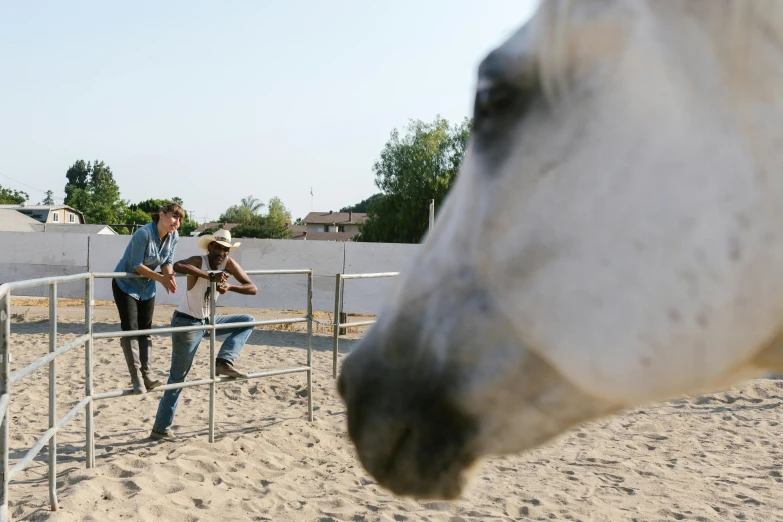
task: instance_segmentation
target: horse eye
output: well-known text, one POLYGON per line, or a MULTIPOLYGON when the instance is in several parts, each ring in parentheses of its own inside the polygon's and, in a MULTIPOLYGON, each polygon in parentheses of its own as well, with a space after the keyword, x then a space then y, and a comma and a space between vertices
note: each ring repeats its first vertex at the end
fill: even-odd
POLYGON ((479 89, 476 94, 474 112, 474 118, 479 118, 492 116, 503 113, 511 108, 517 95, 516 89, 508 85, 500 84, 496 84, 479 89))

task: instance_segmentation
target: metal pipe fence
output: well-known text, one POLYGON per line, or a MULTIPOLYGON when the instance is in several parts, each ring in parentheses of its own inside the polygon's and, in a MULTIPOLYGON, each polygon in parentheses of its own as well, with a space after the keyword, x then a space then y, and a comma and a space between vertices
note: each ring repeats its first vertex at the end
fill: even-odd
POLYGON ((388 272, 386 273, 345 274, 336 274, 335 281, 335 299, 333 323, 333 352, 332 363, 333 379, 337 377, 338 348, 339 342, 339 332, 341 328, 367 326, 374 324, 375 320, 340 323, 344 290, 344 281, 355 279, 369 279, 393 277, 398 276, 400 272, 388 272))
POLYGON ((205 385, 210 386, 209 417, 209 442, 213 444, 215 437, 215 425, 216 385, 223 382, 245 380, 301 372, 306 373, 307 385, 307 419, 313 421, 312 374, 313 271, 309 269, 296 270, 246 270, 248 276, 279 275, 308 275, 306 315, 300 318, 259 321, 215 325, 216 283, 211 283, 211 311, 209 324, 191 327, 155 328, 147 330, 93 333, 94 301, 94 279, 99 278, 115 278, 140 277, 136 274, 118 273, 87 273, 0 284, 0 522, 8 521, 8 487, 13 478, 31 462, 48 443, 48 484, 51 510, 55 511, 59 508, 56 492, 57 453, 57 432, 80 411, 85 410, 85 438, 86 468, 95 467, 94 428, 94 401, 132 395, 131 388, 95 394, 93 384, 93 341, 97 339, 145 335, 159 335, 184 331, 208 330, 210 347, 210 378, 162 386, 150 391, 162 392, 166 390, 205 385), (215 377, 215 344, 218 330, 241 327, 300 323, 307 322, 306 366, 250 373, 246 378, 215 377), (49 390, 48 429, 17 463, 9 470, 9 423, 10 387, 48 364, 49 390), (12 353, 10 348, 11 322, 10 306, 12 291, 41 286, 49 286, 49 353, 11 375, 10 366, 12 353), (56 405, 57 381, 57 358, 80 345, 84 345, 85 363, 85 383, 84 398, 58 420, 56 405), (57 346, 57 284, 85 281, 85 333, 62 346, 57 346))

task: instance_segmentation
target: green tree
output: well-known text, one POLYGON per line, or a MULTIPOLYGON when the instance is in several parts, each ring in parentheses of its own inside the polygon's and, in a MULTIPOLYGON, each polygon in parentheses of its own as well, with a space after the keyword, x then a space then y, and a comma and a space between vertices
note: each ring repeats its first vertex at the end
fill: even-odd
POLYGON ((128 205, 128 210, 133 211, 138 210, 149 214, 150 218, 153 213, 157 213, 159 211, 160 207, 167 203, 167 202, 171 200, 161 199, 149 199, 137 203, 128 205))
POLYGON ((178 231, 179 235, 184 236, 188 236, 192 234, 200 225, 199 223, 194 220, 187 218, 180 224, 178 231))
POLYGON ((231 230, 233 237, 283 239, 292 237, 288 227, 292 220, 290 212, 278 197, 272 197, 267 205, 268 211, 266 215, 259 215, 252 212, 251 207, 243 204, 230 207, 219 218, 219 222, 230 223, 238 223, 239 225, 231 230))
POLYGON ((53 191, 51 190, 47 190, 45 194, 46 194, 46 198, 43 200, 42 204, 45 205, 54 205, 55 203, 53 196, 53 191))
MULTIPOLYGON (((77 160, 68 170, 66 174, 68 181, 65 188, 69 186, 73 189, 86 189, 91 173, 92 168, 89 163, 85 163, 84 160, 77 160)), ((69 204, 69 195, 67 189, 66 194, 65 204, 69 204)))
POLYGON ((300 217, 298 218, 297 218, 293 224, 299 226, 304 226, 307 224, 302 220, 304 219, 300 217))
POLYGON ((4 204, 17 205, 25 202, 29 200, 29 195, 22 191, 13 190, 8 188, 5 188, 0 185, 0 204, 4 204))
POLYGON ((264 219, 263 228, 265 233, 264 237, 274 239, 287 239, 292 236, 287 226, 293 222, 290 211, 285 206, 279 198, 274 197, 269 200, 268 207, 268 212, 264 219))
POLYGON ((264 217, 254 214, 250 206, 244 204, 247 198, 243 198, 243 203, 239 205, 234 205, 228 208, 224 213, 219 216, 218 221, 222 223, 234 223, 239 225, 230 230, 233 237, 241 237, 254 238, 263 237, 262 225, 264 217))
POLYGON ((130 225, 133 224, 140 225, 144 225, 149 223, 152 221, 150 213, 145 211, 138 208, 131 209, 129 206, 124 213, 121 220, 122 223, 130 225))
MULTIPOLYGON (((138 203, 128 205, 128 209, 126 213, 123 217, 123 222, 127 224, 133 223, 144 224, 151 222, 151 216, 159 211, 160 207, 169 202, 173 202, 178 204, 184 208, 184 203, 182 199, 177 197, 169 199, 156 199, 152 198, 138 203), (146 215, 145 220, 142 220, 142 215, 146 215)), ((186 213, 186 217, 181 223, 178 230, 179 235, 184 236, 190 235, 200 224, 195 221, 190 219, 186 213)))
POLYGON ((93 200, 90 215, 91 222, 96 223, 121 223, 123 215, 127 208, 127 202, 121 199, 120 189, 114 178, 110 168, 102 162, 95 162, 93 165, 93 171, 90 180, 90 187, 92 191, 93 200))
POLYGON ((120 191, 109 166, 96 160, 93 164, 79 160, 65 173, 68 181, 65 187, 66 198, 64 203, 81 211, 84 215, 86 223, 111 224, 122 223, 122 219, 127 207, 127 202, 121 199, 120 191))
POLYGON ((242 205, 235 205, 228 208, 218 219, 219 222, 224 223, 229 223, 248 224, 254 221, 256 216, 249 207, 242 205))
POLYGON ((373 167, 376 185, 381 191, 383 197, 377 197, 368 203, 368 218, 360 227, 359 242, 416 243, 420 241, 428 228, 430 200, 435 200, 436 207, 441 204, 456 178, 467 144, 472 124, 467 118, 459 125, 452 126, 444 119, 437 117, 434 122, 411 121, 406 129, 406 133, 403 137, 396 129, 392 131, 390 138, 373 167))
POLYGON ((362 201, 361 202, 351 206, 341 208, 339 212, 352 212, 367 213, 370 205, 383 197, 383 194, 377 193, 362 201))
POLYGON ((257 214, 264 205, 259 199, 254 197, 252 195, 241 199, 241 205, 249 209, 253 214, 257 214))
POLYGON ((265 231, 263 226, 262 219, 240 224, 231 230, 232 237, 237 238, 265 238, 265 231))

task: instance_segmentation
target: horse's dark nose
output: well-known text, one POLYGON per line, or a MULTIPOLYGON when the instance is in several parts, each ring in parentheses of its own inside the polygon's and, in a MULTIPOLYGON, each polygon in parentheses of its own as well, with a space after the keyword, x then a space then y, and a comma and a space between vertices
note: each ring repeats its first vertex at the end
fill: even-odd
POLYGON ((408 345, 399 349, 389 343, 406 342, 395 334, 387 337, 374 328, 365 337, 360 346, 344 361, 337 384, 339 393, 346 405, 349 435, 356 447, 360 462, 381 485, 400 495, 411 495, 421 498, 452 498, 458 495, 464 483, 462 471, 476 458, 471 444, 477 432, 477 424, 473 418, 462 413, 453 401, 454 374, 408 345), (400 352, 409 354, 418 353, 419 357, 400 357, 400 352))

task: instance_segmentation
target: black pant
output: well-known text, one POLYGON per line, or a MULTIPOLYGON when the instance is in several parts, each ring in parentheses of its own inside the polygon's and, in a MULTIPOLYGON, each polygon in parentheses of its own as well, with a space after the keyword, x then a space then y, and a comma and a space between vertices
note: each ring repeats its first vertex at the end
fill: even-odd
MULTIPOLYGON (((112 289, 116 306, 120 317, 122 331, 141 330, 147 330, 152 328, 155 300, 155 296, 147 300, 137 300, 122 290, 117 284, 115 279, 112 279, 112 289)), ((141 336, 128 338, 138 340, 141 362, 141 366, 144 372, 148 369, 149 353, 151 350, 151 336, 147 335, 141 335, 141 336)))

